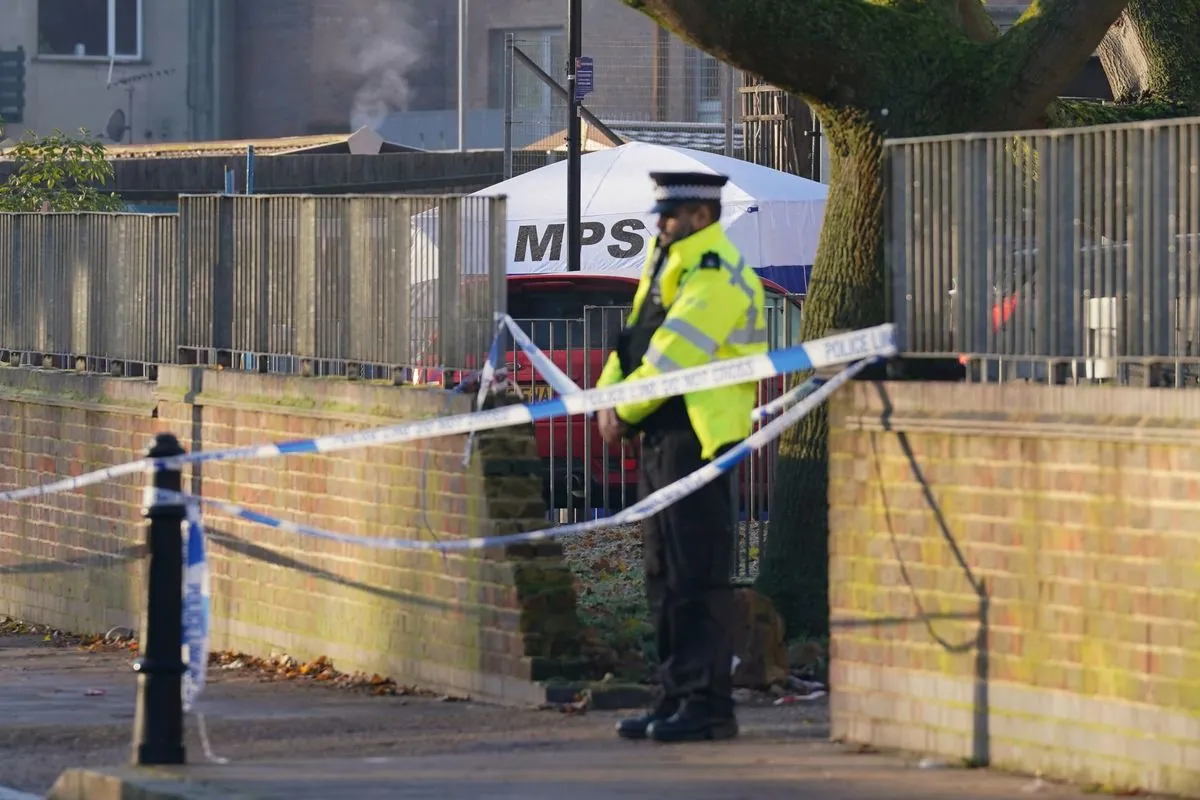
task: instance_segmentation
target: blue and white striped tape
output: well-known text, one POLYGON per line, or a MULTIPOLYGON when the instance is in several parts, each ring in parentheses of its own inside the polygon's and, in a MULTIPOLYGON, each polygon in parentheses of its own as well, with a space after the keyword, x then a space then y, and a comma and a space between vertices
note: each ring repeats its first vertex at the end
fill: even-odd
MULTIPOLYGON (((500 363, 501 358, 500 347, 502 335, 505 326, 503 319, 497 321, 493 339, 486 359, 479 376, 479 385, 476 398, 476 408, 482 408, 488 394, 492 389, 492 384, 496 370, 496 365, 500 363)), ((469 435, 465 444, 462 462, 464 467, 469 465, 473 449, 476 432, 472 431, 469 435)))
POLYGON ((329 453, 364 447, 385 445, 523 425, 567 415, 578 415, 623 405, 760 380, 789 373, 822 368, 878 357, 891 357, 897 353, 893 325, 885 324, 759 355, 720 361, 612 386, 584 390, 542 402, 507 406, 483 411, 395 425, 351 433, 272 444, 186 454, 168 459, 142 460, 35 487, 0 493, 0 502, 28 499, 81 488, 148 469, 177 469, 188 464, 273 458, 282 456, 329 453))
POLYGON ((0 502, 27 500, 82 488, 144 472, 155 466, 149 459, 143 459, 44 484, 0 493, 0 502))
POLYGON ((501 315, 502 323, 513 337, 515 343, 529 359, 534 368, 558 395, 571 395, 581 391, 580 387, 564 372, 537 346, 511 317, 506 314, 501 315))
MULTIPOLYGON (((505 314, 499 316, 513 337, 516 344, 528 357, 533 367, 553 390, 556 394, 565 395, 578 393, 582 389, 565 373, 537 346, 511 317, 505 314)), ((784 395, 768 403, 753 410, 751 415, 754 422, 760 422, 781 411, 792 403, 801 399, 818 386, 821 381, 813 378, 784 395)), ((477 407, 482 407, 482 398, 477 407)))
POLYGON ((155 462, 159 468, 204 462, 260 459, 291 455, 327 453, 523 425, 566 415, 577 415, 609 408, 759 380, 783 374, 838 365, 869 358, 895 356, 894 326, 887 324, 761 355, 725 360, 607 387, 590 389, 536 403, 514 405, 483 411, 415 422, 410 422, 364 431, 274 444, 188 454, 155 462))
POLYGON ((824 384, 824 380, 814 376, 775 399, 754 409, 751 414, 752 422, 760 423, 781 412, 795 403, 803 399, 824 384))
POLYGON ((210 612, 211 582, 205 544, 205 533, 201 516, 201 507, 194 496, 181 496, 186 503, 187 534, 184 549, 183 624, 185 664, 187 668, 183 678, 183 707, 186 712, 192 711, 205 684, 208 655, 208 643, 210 612))
POLYGON ((158 491, 156 500, 167 503, 194 499, 223 514, 291 533, 376 549, 437 551, 444 552, 477 550, 496 546, 552 540, 641 521, 654 515, 729 471, 755 451, 767 445, 826 400, 830 395, 875 359, 865 359, 845 369, 816 389, 811 394, 713 461, 679 480, 655 492, 633 505, 607 518, 515 534, 446 541, 437 541, 371 537, 343 534, 262 514, 228 502, 204 497, 188 498, 175 493, 158 491))

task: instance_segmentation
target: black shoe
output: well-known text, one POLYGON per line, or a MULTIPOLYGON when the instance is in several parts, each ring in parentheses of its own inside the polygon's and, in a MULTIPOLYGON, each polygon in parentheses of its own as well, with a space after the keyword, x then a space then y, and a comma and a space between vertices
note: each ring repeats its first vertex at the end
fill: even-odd
POLYGON ((634 739, 638 740, 646 738, 648 729, 653 723, 666 720, 674 714, 679 708, 679 703, 663 702, 653 709, 642 715, 621 720, 617 723, 616 730, 619 737, 627 739, 634 739))
POLYGON ((731 739, 737 736, 739 731, 736 719, 732 714, 725 715, 715 714, 700 706, 685 704, 678 713, 666 719, 653 721, 647 728, 647 735, 655 741, 665 743, 731 739))

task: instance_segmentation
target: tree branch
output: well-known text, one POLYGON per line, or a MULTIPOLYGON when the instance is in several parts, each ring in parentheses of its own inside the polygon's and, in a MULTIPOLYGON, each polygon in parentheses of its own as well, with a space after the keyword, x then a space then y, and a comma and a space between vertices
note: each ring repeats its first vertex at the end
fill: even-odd
POLYGON ((1130 0, 1034 0, 1027 11, 997 44, 996 61, 998 65, 996 103, 983 120, 984 127, 1032 127, 1037 125, 1064 85, 1083 68, 1113 23, 1123 11, 1130 0))
POLYGON ((956 7, 964 33, 968 38, 977 43, 987 43, 993 41, 999 37, 999 31, 994 21, 979 0, 956 0, 956 7))
POLYGON ((910 48, 918 41, 928 46, 955 34, 953 24, 943 11, 919 2, 895 0, 895 6, 861 0, 621 0, 689 42, 721 60, 756 75, 772 85, 827 106, 857 106, 866 102, 869 95, 894 79, 893 69, 900 63, 912 63, 910 48), (908 56, 899 62, 889 50, 908 56))

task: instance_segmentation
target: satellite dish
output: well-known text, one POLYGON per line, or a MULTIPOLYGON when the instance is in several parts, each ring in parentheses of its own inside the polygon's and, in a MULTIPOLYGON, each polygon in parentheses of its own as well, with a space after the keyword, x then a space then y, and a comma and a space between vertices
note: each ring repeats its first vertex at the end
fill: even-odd
POLYGON ((107 137, 114 142, 121 142, 129 128, 124 110, 117 108, 111 115, 106 125, 105 132, 107 137))

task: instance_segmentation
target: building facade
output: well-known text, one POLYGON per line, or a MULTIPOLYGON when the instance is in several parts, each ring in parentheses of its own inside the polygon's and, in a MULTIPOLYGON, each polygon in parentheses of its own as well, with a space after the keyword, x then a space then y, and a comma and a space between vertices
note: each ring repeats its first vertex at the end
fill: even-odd
MULTIPOLYGON (((12 139, 28 128, 44 132, 85 127, 111 141, 134 143, 345 133, 366 124, 380 129, 388 140, 434 150, 457 147, 458 3, 454 0, 5 0, 5 18, 0 30, 0 112, 9 118, 3 138, 12 139), (23 71, 23 99, 12 91, 18 63, 23 71)), ((584 101, 593 113, 618 130, 670 123, 676 130, 721 128, 739 113, 732 88, 741 84, 741 76, 669 34, 617 0, 582 0, 584 54, 594 60, 594 91, 584 101)), ((565 126, 565 103, 552 87, 520 58, 506 64, 506 40, 551 78, 563 84, 567 58, 564 0, 467 0, 467 146, 474 148, 499 148, 505 139, 505 97, 512 99, 510 135, 517 147, 552 136, 565 126)), ((1011 24, 1028 0, 992 0, 988 7, 1002 25, 1011 24)))
MULTIPOLYGON (((435 147, 457 147, 457 2, 442 0, 6 0, 13 8, 0 32, 0 53, 23 51, 24 99, 9 121, 5 138, 13 138, 27 128, 43 131, 84 127, 101 135, 118 109, 127 123, 119 141, 137 143, 224 138, 254 138, 349 131, 363 124, 379 126, 390 117, 405 143, 435 147)), ((613 0, 584 0, 584 52, 595 60, 595 90, 588 105, 606 120, 721 122, 722 66, 663 32, 642 15, 613 0)), ((558 0, 470 0, 468 7, 468 92, 470 147, 500 147, 505 92, 510 90, 519 115, 551 114, 562 105, 547 85, 519 63, 504 87, 505 39, 511 35, 517 47, 554 78, 562 82, 566 60, 565 4, 558 0)))
POLYGON ((111 122, 120 129, 123 141, 177 140, 190 134, 188 94, 189 0, 6 0, 4 21, 0 28, 0 53, 4 53, 6 91, 0 109, 6 120, 3 139, 16 139, 27 127, 45 133, 57 128, 71 133, 82 126, 102 135, 111 122))

